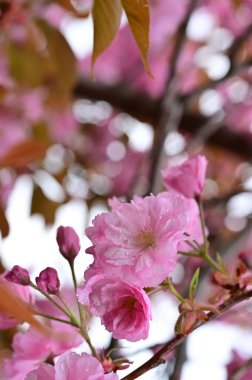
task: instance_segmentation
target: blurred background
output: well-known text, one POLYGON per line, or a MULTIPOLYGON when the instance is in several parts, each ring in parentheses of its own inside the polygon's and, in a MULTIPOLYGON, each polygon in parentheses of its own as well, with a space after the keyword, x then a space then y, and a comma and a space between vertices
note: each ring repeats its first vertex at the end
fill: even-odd
MULTIPOLYGON (((150 0, 150 43, 149 60, 154 79, 147 74, 124 15, 118 33, 111 45, 97 60, 94 71, 95 80, 91 79, 91 58, 93 42, 92 0, 41 0, 36 2, 27 0, 0 1, 0 227, 2 239, 0 245, 2 270, 9 269, 16 264, 23 266, 34 276, 48 265, 59 270, 61 283, 67 286, 70 282, 70 274, 64 260, 58 255, 55 237, 58 225, 73 226, 81 237, 82 247, 76 267, 79 281, 83 278, 84 269, 91 263, 91 258, 84 252, 89 243, 83 232, 97 213, 108 210, 107 199, 115 195, 129 201, 135 193, 142 196, 152 192, 156 194, 163 190, 160 171, 164 166, 177 164, 194 154, 205 154, 209 161, 204 194, 204 204, 212 252, 219 250, 228 266, 241 251, 252 261, 251 251, 252 177, 252 0, 206 0, 196 1, 150 0)), ((210 324, 191 334, 184 345, 168 358, 167 363, 141 377, 143 379, 207 379, 223 380, 232 378, 229 362, 241 363, 252 357, 252 347, 249 343, 252 330, 251 318, 252 308, 247 304, 219 321, 210 324)), ((175 301, 166 294, 153 296, 154 318, 149 339, 132 345, 124 341, 118 343, 122 354, 133 358, 135 367, 151 356, 159 344, 166 342, 172 335, 178 313, 175 301)), ((182 292, 187 288, 188 280, 198 263, 181 260, 174 275, 174 282, 182 292)), ((97 347, 108 347, 112 338, 102 328, 99 321, 94 319, 91 334, 97 347)), ((199 298, 207 300, 212 290, 207 271, 202 268, 201 290, 199 298)), ((5 348, 9 339, 1 332, 1 346, 5 348)))

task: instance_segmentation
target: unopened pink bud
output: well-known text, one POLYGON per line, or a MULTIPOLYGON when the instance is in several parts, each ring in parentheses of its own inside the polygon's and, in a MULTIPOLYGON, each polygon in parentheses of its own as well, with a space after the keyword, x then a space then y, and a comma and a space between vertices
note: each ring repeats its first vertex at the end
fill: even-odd
POLYGON ((68 227, 60 226, 57 231, 57 235, 56 238, 59 248, 60 252, 64 257, 65 258, 70 261, 73 261, 78 254, 80 250, 80 243, 78 235, 72 227, 68 227))
POLYGON ((48 267, 41 272, 40 273, 38 278, 37 276, 35 280, 39 289, 45 293, 46 293, 54 295, 58 292, 60 285, 60 283, 57 272, 54 268, 48 267))
POLYGON ((29 285, 30 283, 30 279, 29 274, 27 270, 17 265, 15 265, 5 276, 5 277, 7 281, 16 283, 22 285, 29 285))

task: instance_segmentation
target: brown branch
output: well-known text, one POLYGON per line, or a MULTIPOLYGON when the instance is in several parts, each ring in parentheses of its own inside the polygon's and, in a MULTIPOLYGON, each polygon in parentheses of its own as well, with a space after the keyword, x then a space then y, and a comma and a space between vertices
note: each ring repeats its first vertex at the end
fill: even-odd
POLYGON ((125 112, 140 120, 148 122, 155 125, 159 117, 160 107, 160 101, 153 99, 149 96, 141 91, 132 88, 127 84, 122 82, 114 85, 103 83, 96 81, 94 82, 87 78, 81 78, 76 84, 73 90, 73 95, 77 98, 86 98, 99 101, 99 100, 103 100, 109 103, 116 108, 125 112))
MULTIPOLYGON (((164 357, 185 340, 186 336, 176 334, 169 342, 168 342, 150 359, 131 373, 125 376, 122 380, 134 380, 148 371, 156 367, 161 364, 165 361, 164 357)), ((226 301, 218 307, 219 313, 211 313, 213 312, 208 313, 208 321, 206 322, 200 322, 192 331, 196 330, 198 328, 208 322, 217 319, 221 316, 227 311, 234 306, 252 297, 252 290, 241 292, 235 295, 231 298, 226 301)))
POLYGON ((182 117, 184 109, 184 103, 179 99, 176 78, 176 66, 185 41, 187 26, 193 11, 197 3, 197 0, 191 0, 183 20, 179 26, 177 33, 177 39, 173 49, 172 56, 170 62, 170 68, 164 92, 161 98, 160 111, 160 116, 155 131, 153 145, 150 156, 150 167, 149 182, 150 184, 146 192, 146 194, 159 191, 159 185, 158 181, 160 178, 159 174, 164 141, 168 133, 173 130, 179 128, 180 121, 182 117))
MULTIPOLYGON (((142 121, 147 121, 155 127, 160 117, 161 107, 160 100, 151 98, 147 95, 140 91, 134 90, 125 84, 111 85, 94 82, 88 79, 81 79, 76 86, 74 90, 74 93, 77 98, 80 97, 96 100, 103 100, 108 102, 113 106, 124 112, 126 112, 132 116, 142 121)), ((244 158, 251 160, 252 156, 252 139, 250 135, 240 134, 231 130, 227 126, 223 126, 218 130, 208 139, 208 143, 218 146, 239 155, 244 158)), ((207 118, 199 114, 196 114, 186 109, 179 124, 179 130, 183 133, 189 133, 193 136, 200 131, 202 125, 206 125, 207 118)))

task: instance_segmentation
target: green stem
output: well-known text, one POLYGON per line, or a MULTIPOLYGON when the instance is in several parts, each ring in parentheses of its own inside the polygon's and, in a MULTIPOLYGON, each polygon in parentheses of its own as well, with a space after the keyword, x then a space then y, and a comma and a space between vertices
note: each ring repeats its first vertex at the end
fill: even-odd
POLYGON ((183 251, 178 251, 178 253, 185 256, 198 257, 199 257, 199 254, 193 251, 187 251, 189 252, 183 251))
POLYGON ((36 310, 33 310, 34 314, 45 318, 57 321, 63 323, 68 324, 75 327, 77 327, 79 326, 70 321, 59 318, 46 314, 40 312, 36 310))
MULTIPOLYGON (((91 341, 87 331, 85 327, 83 326, 82 317, 82 313, 81 306, 76 296, 76 301, 77 301, 80 319, 80 332, 86 341, 90 348, 93 355, 93 356, 97 358, 97 360, 101 361, 91 341)), ((71 272, 75 290, 75 294, 76 294, 77 288, 77 283, 74 268, 74 261, 68 261, 70 266, 71 272)))
MULTIPOLYGON (((77 284, 76 277, 74 269, 74 261, 68 261, 70 266, 72 277, 74 285, 75 293, 76 295, 77 288, 77 284)), ((82 319, 82 313, 80 304, 76 296, 76 299, 78 307, 80 319, 80 326, 82 327, 83 324, 82 319)))
POLYGON ((202 252, 200 256, 203 260, 204 260, 215 270, 221 272, 223 272, 222 268, 220 268, 218 264, 206 253, 204 252, 202 252))
POLYGON ((196 200, 198 205, 200 217, 202 233, 204 242, 204 251, 202 252, 200 252, 200 257, 206 262, 215 270, 221 272, 223 272, 223 269, 213 260, 209 254, 209 242, 206 235, 206 229, 204 213, 203 206, 202 202, 200 198, 197 198, 196 200))
POLYGON ((70 316, 71 314, 71 318, 74 323, 78 325, 76 326, 80 326, 80 324, 75 315, 75 314, 71 308, 67 303, 63 297, 60 292, 57 295, 60 300, 66 308, 69 313, 70 316))
POLYGON ((177 291, 174 287, 172 283, 170 277, 168 280, 167 286, 166 284, 167 287, 171 292, 181 303, 185 303, 186 301, 177 291))
POLYGON ((82 336, 83 336, 90 348, 93 356, 97 358, 96 359, 100 362, 101 360, 96 351, 93 345, 92 344, 92 343, 88 334, 85 328, 81 327, 80 328, 80 332, 82 336))
POLYGON ((31 283, 30 282, 30 286, 34 289, 38 291, 42 294, 52 303, 60 310, 69 318, 71 319, 71 315, 56 301, 48 294, 39 289, 35 284, 31 283))
POLYGON ((202 202, 200 198, 199 199, 198 197, 197 202, 199 209, 201 225, 202 232, 204 244, 204 250, 207 255, 208 253, 209 243, 207 239, 206 233, 206 229, 204 213, 203 206, 202 202))
POLYGON ((193 250, 198 251, 199 248, 198 245, 195 244, 188 240, 186 240, 185 243, 193 249, 193 250))

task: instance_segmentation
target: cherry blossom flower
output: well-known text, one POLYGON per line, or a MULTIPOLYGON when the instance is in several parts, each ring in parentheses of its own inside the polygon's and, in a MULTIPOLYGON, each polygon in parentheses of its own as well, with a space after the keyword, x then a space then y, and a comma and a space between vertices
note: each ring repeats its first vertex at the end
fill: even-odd
POLYGON ((162 173, 164 184, 167 189, 171 188, 182 194, 188 198, 194 198, 201 195, 203 189, 205 178, 207 163, 207 159, 203 156, 199 155, 189 159, 180 165, 172 167, 169 167, 163 170, 162 173))
POLYGON ((156 196, 152 195, 144 198, 137 197, 130 203, 124 203, 119 207, 115 207, 111 212, 98 215, 93 222, 93 226, 86 229, 86 234, 93 244, 86 252, 94 255, 94 262, 88 269, 85 274, 86 280, 95 274, 105 273, 115 275, 128 282, 142 287, 158 285, 164 280, 174 268, 177 261, 177 245, 186 237, 182 234, 188 229, 189 213, 187 199, 180 195, 174 192, 169 193, 165 192, 156 196))
POLYGON ((97 359, 90 355, 83 352, 81 355, 71 352, 67 352, 59 357, 54 367, 45 363, 41 364, 39 368, 27 374, 25 380, 78 380, 82 379, 85 380, 118 380, 119 378, 117 374, 113 373, 105 374, 102 366, 97 359))
POLYGON ((114 338, 121 339, 126 339, 130 341, 136 341, 148 338, 149 328, 149 321, 152 317, 150 300, 144 291, 140 288, 134 285, 129 284, 114 277, 103 277, 101 274, 93 277, 83 286, 79 288, 78 297, 80 303, 90 307, 90 311, 95 315, 100 317, 107 330, 113 333, 114 338))
POLYGON ((25 332, 20 332, 15 335, 12 342, 13 354, 11 358, 3 360, 3 372, 4 378, 11 380, 18 380, 23 379, 27 373, 37 368, 43 362, 52 357, 58 356, 71 348, 79 346, 83 341, 83 339, 72 326, 70 326, 57 322, 51 322, 54 333, 51 337, 41 335, 35 330, 31 328, 25 332))

